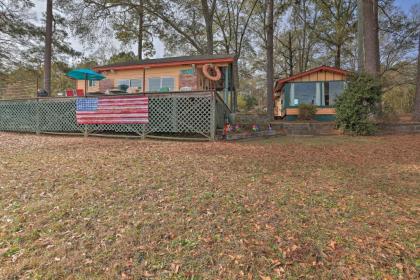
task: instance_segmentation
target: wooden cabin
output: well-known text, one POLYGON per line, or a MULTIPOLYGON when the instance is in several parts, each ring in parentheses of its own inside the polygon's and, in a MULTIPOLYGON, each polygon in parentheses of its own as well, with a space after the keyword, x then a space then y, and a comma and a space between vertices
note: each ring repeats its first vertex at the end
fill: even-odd
MULTIPOLYGON (((232 111, 236 108, 234 95, 235 93, 232 76, 233 75, 232 66, 235 59, 232 55, 201 55, 199 56, 190 56, 172 57, 153 59, 147 59, 139 61, 132 61, 94 67, 94 70, 104 75, 106 79, 99 81, 88 81, 87 93, 103 94, 122 89, 128 93, 179 93, 193 91, 207 91, 212 90, 217 91, 232 111), (205 71, 210 64, 213 69, 217 66, 220 77, 212 80, 207 77, 205 71)), ((77 89, 85 89, 85 81, 77 81, 77 89)))
POLYGON ((325 66, 321 66, 283 79, 277 80, 275 84, 274 95, 275 106, 274 107, 274 116, 277 118, 282 118, 286 120, 296 120, 298 116, 299 112, 298 108, 300 104, 312 104, 318 107, 315 119, 321 121, 327 121, 334 120, 336 112, 335 108, 336 98, 344 92, 345 82, 349 72, 338 68, 325 66))

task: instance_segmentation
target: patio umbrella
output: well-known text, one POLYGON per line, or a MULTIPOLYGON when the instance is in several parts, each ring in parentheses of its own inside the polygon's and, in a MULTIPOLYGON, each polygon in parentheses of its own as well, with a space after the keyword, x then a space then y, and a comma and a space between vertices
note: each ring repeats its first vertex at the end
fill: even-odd
POLYGON ((105 76, 90 69, 84 68, 80 69, 75 69, 67 73, 66 76, 76 80, 85 80, 85 95, 87 91, 87 81, 94 80, 92 81, 97 81, 105 79, 105 76))

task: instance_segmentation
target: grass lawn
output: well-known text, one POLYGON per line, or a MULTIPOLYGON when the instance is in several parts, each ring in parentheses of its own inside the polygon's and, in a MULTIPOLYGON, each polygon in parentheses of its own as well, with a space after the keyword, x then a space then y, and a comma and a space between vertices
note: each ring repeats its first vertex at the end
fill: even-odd
POLYGON ((43 136, 0 133, 0 279, 287 279, 414 279, 419 277, 420 263, 419 251, 420 169, 420 136, 352 137, 287 137, 232 143, 196 143, 43 136))

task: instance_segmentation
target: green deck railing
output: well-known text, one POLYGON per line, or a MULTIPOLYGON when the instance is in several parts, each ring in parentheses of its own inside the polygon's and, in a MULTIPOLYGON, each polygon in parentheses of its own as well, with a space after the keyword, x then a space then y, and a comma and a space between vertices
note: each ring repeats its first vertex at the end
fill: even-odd
POLYGON ((42 98, 18 100, 0 100, 0 131, 28 132, 39 133, 82 133, 86 136, 90 134, 129 134, 144 137, 155 135, 169 138, 174 137, 178 138, 184 136, 206 138, 210 140, 215 139, 215 128, 223 128, 223 123, 230 110, 216 92, 176 92, 170 93, 149 94, 149 123, 145 125, 139 124, 121 124, 79 125, 76 121, 76 98, 42 98))

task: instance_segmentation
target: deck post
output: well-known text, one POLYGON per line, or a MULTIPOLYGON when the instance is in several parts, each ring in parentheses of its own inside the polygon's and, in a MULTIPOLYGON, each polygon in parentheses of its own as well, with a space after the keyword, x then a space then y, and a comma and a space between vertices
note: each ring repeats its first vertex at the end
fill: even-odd
POLYGON ((88 125, 85 124, 84 127, 84 137, 88 137, 88 125))
POLYGON ((213 141, 215 140, 216 124, 215 125, 216 119, 216 99, 215 94, 218 94, 214 91, 213 91, 210 98, 211 98, 211 102, 210 119, 210 140, 213 141))
POLYGON ((37 98, 36 101, 36 130, 36 134, 39 135, 40 133, 40 105, 39 98, 37 98))
POLYGON ((178 132, 178 102, 177 97, 172 95, 171 98, 172 100, 171 105, 172 103, 171 115, 171 119, 173 132, 178 132))
POLYGON ((143 75, 142 79, 143 77, 142 86, 142 91, 143 95, 145 95, 145 91, 146 75, 146 68, 143 68, 143 75))
POLYGON ((228 98, 229 82, 229 66, 224 69, 225 74, 224 93, 224 100, 225 104, 228 104, 228 98))
POLYGON ((142 124, 141 129, 141 139, 144 140, 145 138, 145 128, 146 124, 142 124))

